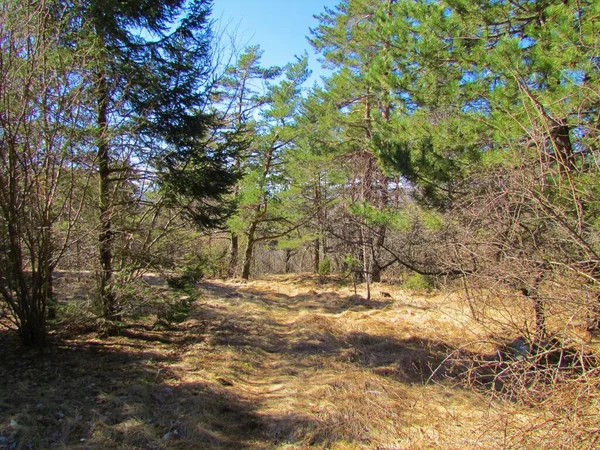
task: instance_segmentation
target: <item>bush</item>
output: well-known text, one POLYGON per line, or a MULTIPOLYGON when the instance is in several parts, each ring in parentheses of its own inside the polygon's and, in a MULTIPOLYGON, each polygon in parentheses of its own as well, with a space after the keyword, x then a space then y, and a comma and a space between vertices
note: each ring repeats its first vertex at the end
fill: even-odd
POLYGON ((433 290, 435 286, 435 280, 430 276, 417 273, 413 273, 406 278, 403 283, 403 287, 406 289, 416 291, 425 291, 429 292, 433 290))
POLYGON ((195 256, 186 262, 181 270, 179 275, 172 276, 167 279, 167 283, 172 289, 181 290, 187 292, 194 291, 197 283, 204 277, 204 269, 206 262, 202 256, 195 256))
POLYGON ((168 329, 172 327, 173 324, 184 322, 188 317, 192 306, 193 300, 186 296, 181 298, 168 300, 160 305, 157 312, 157 321, 155 322, 154 327, 161 326, 168 329))
POLYGON ((345 257, 344 262, 344 271, 346 275, 348 275, 352 273, 361 272, 362 272, 362 265, 361 261, 355 258, 351 255, 347 254, 345 257))
POLYGON ((330 258, 326 258, 321 261, 320 262, 318 266, 318 273, 319 275, 324 276, 331 274, 331 271, 332 263, 330 258))

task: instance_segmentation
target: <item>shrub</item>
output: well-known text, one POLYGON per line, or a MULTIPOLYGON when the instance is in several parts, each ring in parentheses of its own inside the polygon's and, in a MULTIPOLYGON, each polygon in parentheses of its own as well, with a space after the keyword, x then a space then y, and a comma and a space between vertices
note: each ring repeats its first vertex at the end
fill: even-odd
POLYGON ((157 313, 157 320, 154 325, 154 327, 161 326, 168 329, 174 324, 184 322, 188 317, 192 306, 193 300, 186 296, 181 298, 168 300, 159 306, 157 313))
POLYGON ((403 283, 403 286, 405 289, 417 291, 426 291, 428 292, 434 289, 435 285, 435 280, 430 276, 417 273, 413 273, 406 278, 403 283))
POLYGON ((331 272, 332 263, 330 258, 325 258, 319 263, 318 268, 318 274, 322 276, 329 275, 331 272))
POLYGON ((345 257, 344 262, 344 266, 345 270, 344 271, 347 275, 361 271, 362 271, 362 265, 361 261, 355 258, 351 255, 347 254, 345 257))
POLYGON ((202 256, 195 256, 187 261, 181 269, 179 274, 167 278, 167 283, 171 288, 188 292, 195 290, 196 284, 204 277, 204 269, 206 262, 202 256))

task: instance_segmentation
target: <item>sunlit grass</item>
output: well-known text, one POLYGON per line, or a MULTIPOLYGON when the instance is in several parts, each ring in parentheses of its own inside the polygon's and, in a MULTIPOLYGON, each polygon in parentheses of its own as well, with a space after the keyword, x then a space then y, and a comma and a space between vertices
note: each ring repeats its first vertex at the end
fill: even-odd
MULTIPOLYGON (((94 333, 65 337, 43 358, 8 353, 0 374, 4 388, 0 392, 0 435, 8 448, 134 448, 155 449, 172 448, 339 449, 506 448, 523 448, 543 441, 545 413, 536 406, 507 402, 488 393, 473 391, 449 376, 448 356, 472 353, 486 354, 494 352, 489 329, 472 319, 466 300, 454 293, 410 294, 392 285, 375 285, 370 301, 351 287, 332 283, 320 284, 317 278, 282 276, 242 284, 205 281, 185 320, 168 327, 152 328, 152 317, 127 323, 121 335, 101 339, 94 333), (520 434, 527 429, 527 440, 520 434)), ((587 439, 584 432, 582 440, 569 442, 572 449, 587 439)), ((7 346, 11 338, 6 334, 2 336, 7 346)))

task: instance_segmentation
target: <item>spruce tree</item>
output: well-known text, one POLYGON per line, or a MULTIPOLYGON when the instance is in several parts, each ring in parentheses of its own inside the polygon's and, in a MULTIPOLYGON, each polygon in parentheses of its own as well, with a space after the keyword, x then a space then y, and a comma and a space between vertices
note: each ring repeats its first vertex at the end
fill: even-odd
POLYGON ((236 180, 235 171, 229 169, 231 146, 214 144, 207 136, 214 120, 206 111, 211 68, 210 0, 168 0, 158 1, 136 0, 83 0, 75 3, 75 18, 81 28, 74 36, 74 45, 93 47, 91 63, 93 95, 95 99, 96 157, 100 182, 99 197, 100 230, 98 239, 100 269, 99 286, 105 319, 119 320, 119 311, 115 288, 113 261, 115 231, 112 225, 115 203, 113 198, 119 177, 125 173, 123 166, 132 160, 144 162, 147 168, 156 167, 160 172, 158 181, 173 192, 173 197, 191 197, 200 205, 192 209, 193 217, 201 224, 213 224, 224 213, 218 202, 236 180))

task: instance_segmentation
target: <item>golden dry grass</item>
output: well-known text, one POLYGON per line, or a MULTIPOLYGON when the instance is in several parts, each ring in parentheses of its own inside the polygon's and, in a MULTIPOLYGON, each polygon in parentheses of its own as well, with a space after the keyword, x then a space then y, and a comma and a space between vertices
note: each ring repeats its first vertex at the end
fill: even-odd
POLYGON ((130 324, 121 335, 102 339, 93 334, 64 339, 44 356, 14 354, 10 335, 2 335, 0 378, 0 448, 139 449, 308 449, 486 449, 509 448, 583 448, 592 443, 591 435, 569 442, 564 434, 553 435, 552 445, 544 438, 546 417, 538 409, 505 402, 446 381, 439 366, 447 356, 467 352, 489 352, 493 348, 488 342, 489 332, 470 318, 468 304, 456 295, 415 296, 389 285, 374 286, 373 299, 368 301, 347 287, 319 283, 311 277, 272 277, 247 283, 206 282, 186 321, 169 330, 150 329, 147 323, 130 324), (526 439, 519 436, 522 429, 531 433, 526 439))

